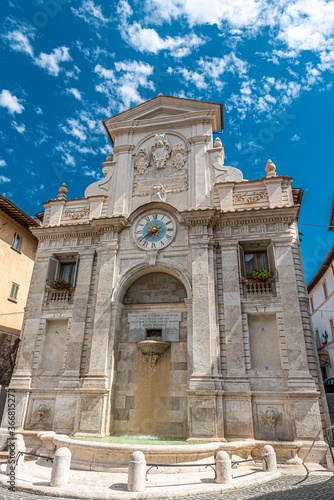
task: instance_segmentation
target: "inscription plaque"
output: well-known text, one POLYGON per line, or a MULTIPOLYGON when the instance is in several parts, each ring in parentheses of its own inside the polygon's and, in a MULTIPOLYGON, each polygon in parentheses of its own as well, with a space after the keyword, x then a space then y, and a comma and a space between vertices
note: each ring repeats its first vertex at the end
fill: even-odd
POLYGON ((162 330, 162 340, 168 342, 175 342, 179 341, 179 325, 182 318, 182 312, 155 312, 153 313, 139 312, 137 313, 128 313, 129 331, 129 342, 139 342, 146 339, 146 330, 162 330))

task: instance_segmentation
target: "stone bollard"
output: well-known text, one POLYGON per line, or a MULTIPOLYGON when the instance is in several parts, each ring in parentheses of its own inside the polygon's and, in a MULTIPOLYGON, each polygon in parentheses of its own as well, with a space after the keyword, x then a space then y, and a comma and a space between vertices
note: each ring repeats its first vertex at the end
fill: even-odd
POLYGON ((140 451, 135 451, 131 456, 129 464, 128 475, 128 481, 127 490, 133 492, 139 492, 145 490, 146 485, 146 481, 145 477, 146 473, 146 464, 145 455, 140 451))
POLYGON ((272 472, 276 472, 277 470, 276 454, 273 447, 269 445, 265 445, 263 451, 263 455, 265 458, 265 460, 263 460, 263 471, 272 472))
POLYGON ((15 470, 16 475, 24 462, 24 455, 20 455, 17 460, 17 456, 19 452, 25 452, 26 450, 23 434, 17 434, 12 438, 8 438, 8 458, 6 472, 7 475, 12 475, 15 470))
POLYGON ((220 484, 226 484, 230 483, 232 479, 231 468, 231 461, 227 452, 221 451, 217 453, 216 458, 216 482, 220 484))
POLYGON ((70 470, 71 456, 71 451, 67 448, 63 447, 58 449, 55 453, 53 463, 51 475, 50 484, 51 487, 55 487, 66 486, 68 483, 70 470))

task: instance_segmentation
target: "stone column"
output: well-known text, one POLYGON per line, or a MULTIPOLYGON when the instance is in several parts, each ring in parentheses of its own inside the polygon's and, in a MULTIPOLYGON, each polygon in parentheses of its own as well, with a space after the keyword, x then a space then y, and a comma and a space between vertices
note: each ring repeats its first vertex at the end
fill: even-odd
POLYGON ((253 429, 251 395, 249 382, 246 376, 246 370, 242 321, 242 312, 240 291, 238 246, 238 242, 224 242, 220 242, 221 247, 224 313, 225 323, 226 363, 226 379, 223 387, 224 391, 225 425, 226 437, 253 437, 253 429))
POLYGON ((292 241, 291 237, 285 237, 273 241, 276 257, 277 272, 279 281, 282 310, 290 371, 289 376, 289 384, 297 390, 301 389, 302 377, 307 384, 313 382, 309 373, 301 313, 297 286, 295 269, 292 250, 292 241))
POLYGON ((94 318, 93 332, 88 372, 83 381, 83 387, 107 388, 107 368, 109 339, 111 326, 111 296, 113 288, 116 259, 118 248, 118 243, 114 241, 101 247, 98 251, 98 276, 97 293, 94 318))
POLYGON ((107 433, 113 429, 113 415, 111 414, 112 410, 112 402, 111 397, 114 389, 113 385, 116 379, 115 354, 115 342, 117 331, 119 331, 121 321, 121 317, 124 307, 122 303, 116 302, 112 302, 111 307, 111 327, 109 340, 108 353, 108 362, 109 390, 107 410, 106 421, 105 419, 106 424, 105 428, 107 433))
MULTIPOLYGON (((191 198, 190 206, 194 208, 201 207, 208 207, 212 206, 211 199, 211 174, 206 153, 207 149, 212 137, 211 132, 207 134, 197 135, 189 139, 191 145, 192 167, 189 172, 190 180, 189 178, 192 200, 191 198)), ((201 127, 202 130, 205 127, 201 127)))
POLYGON ((132 192, 131 194, 133 175, 132 156, 131 154, 134 148, 134 145, 117 145, 114 149, 114 154, 117 155, 117 167, 115 183, 114 203, 109 205, 108 215, 129 215, 130 211, 130 204, 132 197, 132 192))
MULTIPOLYGON (((31 383, 32 369, 36 347, 36 342, 39 329, 43 303, 45 295, 45 286, 50 254, 43 254, 41 253, 37 255, 34 267, 24 317, 20 344, 16 361, 16 367, 9 386, 15 389, 15 405, 16 403, 15 425, 17 429, 23 429, 30 391, 31 383)), ((2 425, 8 427, 6 408, 5 410, 2 425)))
POLYGON ((213 242, 212 227, 209 227, 212 214, 210 210, 199 220, 199 214, 197 214, 196 219, 191 221, 192 284, 193 288, 192 313, 192 341, 188 348, 192 346, 192 355, 193 371, 190 378, 188 395, 189 399, 189 422, 191 437, 217 437, 216 395, 217 391, 221 386, 217 387, 220 383, 218 376, 218 365, 219 353, 217 347, 217 338, 218 332, 216 316, 214 263, 213 256, 213 242))
POLYGON ((72 318, 67 349, 65 369, 63 374, 59 382, 59 387, 79 387, 80 383, 80 368, 83 343, 85 331, 87 310, 92 276, 92 272, 95 250, 88 251, 79 253, 79 263, 77 273, 77 279, 74 291, 73 310, 72 318))
POLYGON ((319 440, 323 439, 323 435, 318 431, 322 428, 319 401, 319 395, 313 378, 310 373, 305 342, 303 316, 300 299, 303 291, 297 289, 300 281, 299 271, 295 266, 293 255, 293 237, 283 237, 273 241, 276 257, 277 271, 280 288, 281 303, 287 350, 289 369, 288 383, 289 397, 292 413, 292 418, 295 422, 294 433, 296 439, 312 439, 319 440))

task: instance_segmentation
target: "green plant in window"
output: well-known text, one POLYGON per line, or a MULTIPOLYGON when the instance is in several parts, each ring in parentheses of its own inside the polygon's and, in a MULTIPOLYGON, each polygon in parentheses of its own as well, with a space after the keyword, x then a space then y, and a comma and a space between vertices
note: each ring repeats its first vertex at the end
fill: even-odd
POLYGON ((50 286, 50 288, 59 291, 70 291, 73 286, 71 282, 70 281, 66 281, 62 279, 55 279, 50 286))
POLYGON ((250 281, 255 282, 262 284, 267 283, 272 277, 271 273, 266 269, 264 268, 259 269, 261 270, 255 270, 250 273, 246 274, 246 279, 250 281))

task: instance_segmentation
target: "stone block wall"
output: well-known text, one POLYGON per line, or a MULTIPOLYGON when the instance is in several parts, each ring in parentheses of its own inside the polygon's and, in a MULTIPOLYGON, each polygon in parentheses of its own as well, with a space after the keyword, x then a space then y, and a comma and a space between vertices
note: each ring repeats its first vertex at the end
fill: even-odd
POLYGON ((170 347, 157 362, 153 368, 148 366, 139 351, 136 343, 128 343, 129 326, 127 316, 128 312, 124 310, 122 316, 116 358, 117 359, 116 378, 113 401, 113 416, 112 433, 119 434, 149 434, 182 437, 187 437, 187 313, 182 311, 182 320, 180 324, 180 341, 171 343, 170 347), (146 405, 146 410, 142 407, 146 405))

